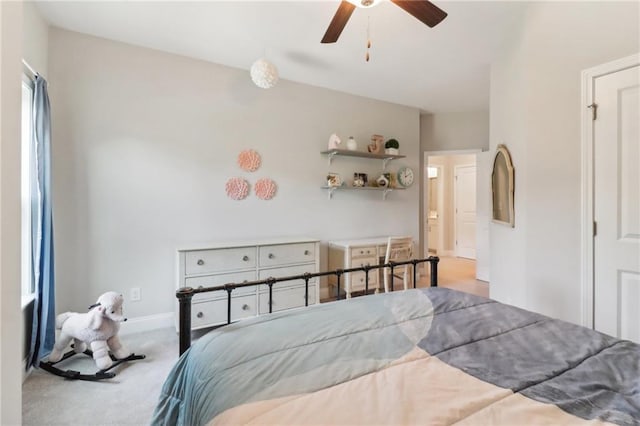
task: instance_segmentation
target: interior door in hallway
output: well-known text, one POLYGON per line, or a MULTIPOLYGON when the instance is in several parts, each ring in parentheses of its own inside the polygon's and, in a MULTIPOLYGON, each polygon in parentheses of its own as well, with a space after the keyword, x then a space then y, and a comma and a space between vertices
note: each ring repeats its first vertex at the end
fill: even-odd
POLYGON ((594 240, 594 329, 621 338, 640 342, 640 166, 640 110, 639 106, 640 92, 640 67, 636 66, 599 77, 595 80, 594 101, 597 107, 593 130, 594 168, 594 218, 597 230, 594 240))
POLYGON ((455 195, 455 250, 456 256, 471 259, 476 259, 476 165, 455 166, 454 197, 455 195))

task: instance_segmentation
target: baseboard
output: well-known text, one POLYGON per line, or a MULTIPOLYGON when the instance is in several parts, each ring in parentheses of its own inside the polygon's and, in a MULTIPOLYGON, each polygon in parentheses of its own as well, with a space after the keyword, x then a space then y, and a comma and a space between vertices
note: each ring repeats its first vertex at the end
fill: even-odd
POLYGON ((477 266, 476 275, 476 279, 483 281, 489 282, 489 274, 490 270, 489 267, 482 267, 478 268, 477 266))
POLYGON ((174 327, 174 312, 165 313, 141 317, 130 318, 125 322, 121 323, 121 326, 119 334, 124 335, 154 330, 162 328, 174 327))

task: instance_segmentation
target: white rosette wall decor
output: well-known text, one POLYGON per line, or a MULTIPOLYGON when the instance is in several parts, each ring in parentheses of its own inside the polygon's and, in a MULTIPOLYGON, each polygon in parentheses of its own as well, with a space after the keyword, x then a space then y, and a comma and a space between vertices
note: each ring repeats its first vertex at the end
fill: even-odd
POLYGON ((239 177, 232 177, 226 182, 225 189, 228 197, 234 200, 241 200, 245 199, 248 195, 249 191, 249 186, 248 182, 244 179, 239 177))
POLYGON ((252 172, 256 171, 261 165, 261 157, 259 153, 252 149, 241 151, 241 153, 238 156, 237 162, 241 169, 245 171, 252 172))
POLYGON ((250 70, 251 78, 255 85, 261 88, 266 89, 274 87, 277 83, 279 79, 278 71, 276 67, 265 59, 261 58, 254 62, 250 70))
POLYGON ((275 195, 277 189, 277 185, 272 179, 266 178, 261 178, 255 183, 254 188, 255 193, 257 197, 263 200, 268 200, 272 199, 275 195))

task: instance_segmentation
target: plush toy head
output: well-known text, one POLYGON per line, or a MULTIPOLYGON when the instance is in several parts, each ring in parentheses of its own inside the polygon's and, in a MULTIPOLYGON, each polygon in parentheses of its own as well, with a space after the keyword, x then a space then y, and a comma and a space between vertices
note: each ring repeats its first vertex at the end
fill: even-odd
POLYGON ((120 294, 116 292, 111 291, 103 294, 98 298, 97 302, 94 306, 102 312, 104 316, 116 322, 120 322, 128 320, 123 316, 123 307, 124 297, 120 294))

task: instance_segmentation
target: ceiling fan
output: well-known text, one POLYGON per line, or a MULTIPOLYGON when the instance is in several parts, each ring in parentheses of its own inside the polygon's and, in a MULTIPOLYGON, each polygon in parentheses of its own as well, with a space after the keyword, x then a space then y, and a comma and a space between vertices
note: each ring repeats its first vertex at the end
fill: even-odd
MULTIPOLYGON (((320 43, 335 43, 338 39, 346 24, 357 5, 363 7, 370 7, 380 2, 377 0, 342 0, 324 36, 320 43)), ((428 26, 433 27, 442 21, 448 14, 427 0, 389 0, 393 3, 401 8, 428 26)))

